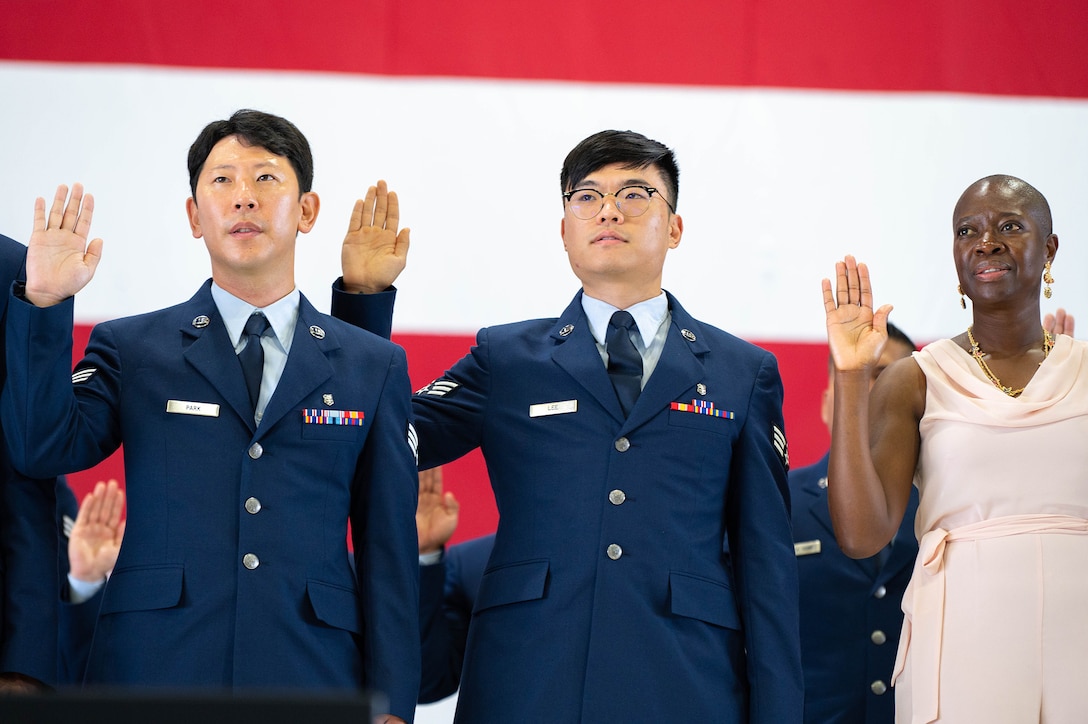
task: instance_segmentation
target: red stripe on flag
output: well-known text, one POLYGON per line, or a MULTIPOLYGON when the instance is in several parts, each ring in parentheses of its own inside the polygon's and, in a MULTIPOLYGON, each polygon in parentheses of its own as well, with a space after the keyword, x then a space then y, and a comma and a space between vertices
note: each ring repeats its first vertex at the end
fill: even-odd
POLYGON ((792 0, 688 0, 672 4, 555 2, 501 5, 485 0, 442 3, 431 0, 330 0, 308 3, 280 0, 240 7, 212 0, 151 3, 144 0, 112 0, 91 4, 72 1, 6 0, 0 27, 0 58, 15 60, 139 64, 194 67, 324 71, 402 76, 436 76, 653 83, 707 86, 757 86, 885 91, 936 91, 1088 98, 1088 4, 1081 0, 1046 0, 1029 5, 1011 0, 926 0, 909 4, 848 0, 832 3, 799 3, 792 0))

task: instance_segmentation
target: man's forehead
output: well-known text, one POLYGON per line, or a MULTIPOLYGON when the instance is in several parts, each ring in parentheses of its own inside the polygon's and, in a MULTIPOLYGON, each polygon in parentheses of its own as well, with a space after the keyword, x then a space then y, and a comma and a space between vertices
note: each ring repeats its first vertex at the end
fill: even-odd
POLYGON ((664 179, 655 164, 639 167, 632 167, 618 163, 605 166, 590 173, 577 184, 581 186, 588 186, 592 187, 608 185, 653 184, 661 183, 664 179))

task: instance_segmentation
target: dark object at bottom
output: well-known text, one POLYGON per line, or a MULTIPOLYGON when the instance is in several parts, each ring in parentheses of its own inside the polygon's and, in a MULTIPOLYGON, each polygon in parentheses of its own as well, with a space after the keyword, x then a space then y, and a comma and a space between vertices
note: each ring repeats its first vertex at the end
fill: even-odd
POLYGON ((369 724, 375 712, 385 710, 384 697, 375 694, 313 693, 210 693, 203 691, 151 691, 143 689, 120 691, 89 691, 0 696, 0 722, 7 724, 167 724, 295 724, 313 722, 324 724, 369 724))

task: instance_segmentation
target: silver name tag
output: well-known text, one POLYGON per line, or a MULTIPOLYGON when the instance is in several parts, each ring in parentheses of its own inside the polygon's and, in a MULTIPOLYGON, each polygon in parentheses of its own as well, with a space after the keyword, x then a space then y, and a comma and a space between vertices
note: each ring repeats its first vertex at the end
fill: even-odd
POLYGON ((795 550, 795 556, 802 556, 816 554, 821 552, 821 541, 817 539, 809 541, 796 542, 794 546, 795 550))
POLYGON ((219 404, 174 400, 168 400, 166 408, 167 413, 181 414, 212 417, 218 417, 220 408, 219 404))
POLYGON ((529 417, 537 417, 577 412, 577 400, 562 401, 534 404, 529 407, 529 417))

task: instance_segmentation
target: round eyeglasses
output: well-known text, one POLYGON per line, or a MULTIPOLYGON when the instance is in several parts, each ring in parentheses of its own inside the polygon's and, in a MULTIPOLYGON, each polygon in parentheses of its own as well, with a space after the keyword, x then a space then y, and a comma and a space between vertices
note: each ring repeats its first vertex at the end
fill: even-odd
POLYGON ((675 209, 656 188, 637 185, 624 187, 613 193, 603 194, 599 191, 588 188, 576 189, 562 194, 563 198, 569 203, 571 211, 578 219, 588 220, 593 218, 604 208, 605 200, 608 196, 614 197, 616 208, 626 217, 638 217, 647 211, 655 193, 675 214, 675 209))

